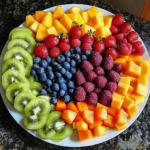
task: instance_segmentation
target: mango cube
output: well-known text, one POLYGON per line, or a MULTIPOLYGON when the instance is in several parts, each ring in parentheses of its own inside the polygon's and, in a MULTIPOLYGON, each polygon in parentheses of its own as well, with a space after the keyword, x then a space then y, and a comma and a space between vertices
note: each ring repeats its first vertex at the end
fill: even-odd
POLYGON ((77 122, 73 122, 72 125, 73 129, 77 129, 77 122))
POLYGON ((90 18, 92 18, 98 13, 98 9, 94 6, 91 7, 91 8, 87 10, 88 14, 89 14, 90 18))
POLYGON ((57 36, 58 34, 54 26, 53 26, 48 29, 47 30, 48 34, 53 34, 57 36))
POLYGON ((27 16, 26 17, 26 27, 32 26, 30 25, 33 24, 35 22, 35 18, 34 20, 33 16, 29 15, 27 16))
POLYGON ((85 24, 84 24, 82 28, 83 34, 83 35, 87 33, 89 33, 89 32, 91 29, 93 33, 94 32, 97 31, 93 28, 85 24))
POLYGON ((119 83, 120 82, 124 82, 122 83, 130 84, 130 77, 120 77, 119 83))
POLYGON ((80 7, 75 6, 73 7, 70 9, 69 8, 69 13, 81 13, 81 11, 82 11, 80 7))
POLYGON ((35 20, 39 22, 40 23, 44 16, 45 16, 47 12, 43 11, 36 11, 35 16, 35 20))
POLYGON ((94 124, 89 124, 89 128, 90 130, 97 126, 99 126, 103 124, 104 123, 100 120, 94 120, 94 124))
POLYGON ((131 108, 134 104, 134 99, 133 101, 130 97, 126 96, 122 104, 122 108, 126 111, 126 110, 131 108))
POLYGON ((104 28, 105 36, 106 37, 107 37, 112 34, 108 26, 106 25, 102 28, 104 28))
POLYGON ((89 20, 89 16, 87 11, 84 11, 80 13, 85 23, 86 25, 89 20))
POLYGON ((129 109, 127 110, 128 116, 129 114, 128 118, 131 119, 133 118, 138 110, 136 105, 133 106, 129 109))
POLYGON ((146 76, 150 75, 150 65, 148 60, 141 60, 140 64, 141 70, 141 75, 148 75, 146 76))
POLYGON ((121 93, 125 95, 126 95, 129 87, 129 84, 124 83, 119 81, 117 89, 117 92, 121 93))
POLYGON ((35 21, 29 26, 29 30, 30 29, 35 33, 36 33, 39 25, 40 24, 36 21, 35 21))
POLYGON ((93 133, 94 131, 94 135, 95 137, 99 136, 106 135, 106 127, 104 126, 96 126, 95 128, 94 126, 93 133))
POLYGON ((36 35, 36 41, 44 41, 45 38, 49 35, 47 31, 47 28, 45 27, 41 24, 39 24, 36 35))
POLYGON ((94 110, 94 119, 99 120, 103 120, 107 119, 107 110, 104 108, 100 107, 96 107, 94 110))
POLYGON ((140 75, 137 80, 137 82, 143 84, 145 86, 147 86, 148 80, 147 79, 147 75, 140 75))
POLYGON ((85 24, 84 20, 80 14, 78 14, 77 22, 80 24, 85 24))
POLYGON ((116 109, 120 109, 124 100, 119 99, 115 98, 113 98, 111 103, 111 107, 116 109))
POLYGON ((78 15, 78 13, 74 13, 76 14, 67 14, 68 16, 72 21, 72 22, 77 21, 78 15))
POLYGON ((124 100, 125 96, 122 94, 118 92, 115 92, 112 94, 113 98, 124 100))
POLYGON ((95 17, 96 16, 104 17, 105 15, 106 14, 102 11, 100 10, 96 13, 95 17))
POLYGON ((127 123, 121 125, 116 123, 115 125, 118 130, 122 130, 126 128, 127 127, 127 123))
POLYGON ((88 130, 88 124, 86 122, 82 121, 78 122, 77 123, 77 131, 88 130))
POLYGON ((142 96, 138 94, 133 93, 128 96, 133 99, 135 101, 135 105, 138 105, 143 103, 144 101, 144 96, 142 96))
POLYGON ((130 84, 138 83, 137 82, 137 78, 134 77, 130 77, 130 84))
POLYGON ((105 18, 104 16, 104 25, 107 25, 109 29, 111 27, 112 19, 114 19, 110 16, 106 16, 105 18))
POLYGON ((132 61, 136 64, 139 65, 141 61, 141 59, 142 59, 140 55, 138 55, 132 54, 128 56, 128 61, 132 61))
POLYGON ((126 95, 128 96, 133 92, 134 88, 130 85, 126 95))
POLYGON ((41 24, 47 28, 50 28, 53 24, 53 17, 51 12, 47 12, 43 19, 41 20, 41 24))
POLYGON ((83 131, 78 131, 79 140, 82 141, 90 139, 93 139, 93 134, 91 130, 81 130, 83 131))
POLYGON ((127 62, 125 58, 117 58, 114 62, 114 64, 118 63, 121 64, 123 69, 125 70, 127 65, 127 62))
POLYGON ((147 86, 142 85, 141 83, 137 83, 137 85, 135 91, 136 93, 145 97, 146 97, 147 93, 147 86))
POLYGON ((61 5, 58 5, 55 9, 53 13, 53 18, 55 19, 59 19, 64 13, 61 5))
POLYGON ((94 35, 95 35, 97 40, 99 37, 104 38, 105 38, 105 34, 104 27, 102 26, 100 26, 96 31, 94 35))
POLYGON ((98 102, 96 107, 101 107, 106 109, 107 110, 109 108, 105 106, 100 103, 99 104, 98 102))
POLYGON ((121 58, 125 58, 127 62, 128 60, 128 58, 129 56, 119 54, 120 55, 117 57, 121 58))

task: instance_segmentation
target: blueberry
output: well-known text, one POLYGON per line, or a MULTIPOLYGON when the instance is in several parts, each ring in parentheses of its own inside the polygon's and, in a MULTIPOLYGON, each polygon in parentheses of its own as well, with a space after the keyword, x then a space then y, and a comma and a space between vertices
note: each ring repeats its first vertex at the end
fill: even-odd
POLYGON ((72 74, 68 71, 66 71, 65 75, 67 79, 71 79, 72 78, 72 74))
POLYGON ((76 54, 75 57, 76 60, 79 60, 80 59, 80 55, 78 54, 76 54))
POLYGON ((37 73, 41 74, 44 73, 44 69, 45 68, 41 67, 37 69, 37 73))
POLYGON ((66 70, 65 68, 61 68, 60 71, 62 74, 65 74, 66 70))
POLYGON ((58 78, 57 79, 57 83, 61 83, 60 84, 64 82, 64 78, 62 77, 58 78))
POLYGON ((52 81, 49 79, 47 79, 46 82, 47 86, 51 86, 52 85, 52 81))
POLYGON ((60 90, 59 92, 59 96, 62 97, 65 95, 65 91, 64 90, 60 90))
POLYGON ((54 66, 55 68, 53 69, 58 70, 59 70, 63 67, 59 64, 54 66))
POLYGON ((69 69, 70 69, 70 64, 68 62, 64 62, 64 64, 63 62, 64 68, 69 69))
POLYGON ((51 58, 51 62, 55 62, 55 58, 51 58))
POLYGON ((70 71, 73 75, 74 74, 76 73, 76 69, 75 68, 71 68, 70 71))
POLYGON ((78 64, 82 62, 81 58, 80 60, 79 58, 77 61, 78 64))
POLYGON ((33 62, 38 64, 41 60, 41 58, 37 57, 35 58, 34 58, 33 62))
POLYGON ((57 104, 57 98, 56 97, 52 97, 51 100, 52 105, 53 104, 57 104))
POLYGON ((50 66, 48 66, 47 69, 47 71, 52 71, 52 67, 50 66))
POLYGON ((51 58, 49 56, 47 57, 46 58, 47 63, 50 63, 51 62, 51 58))
POLYGON ((34 77, 35 81, 37 81, 38 83, 39 79, 39 78, 36 74, 34 77))
POLYGON ((85 60, 87 60, 87 56, 86 55, 82 55, 81 57, 82 61, 85 60))
POLYGON ((41 75, 40 73, 40 80, 42 81, 46 81, 47 79, 46 73, 42 73, 41 75))
POLYGON ((70 58, 68 56, 66 59, 66 62, 70 62, 70 58))
POLYGON ((45 89, 47 89, 47 85, 44 83, 42 83, 42 87, 45 89))
POLYGON ((41 92, 41 94, 46 95, 47 95, 47 91, 44 89, 42 89, 41 92))
POLYGON ((47 90, 48 93, 52 93, 52 91, 50 87, 48 87, 47 90))
POLYGON ((52 71, 48 71, 48 78, 50 79, 54 79, 54 73, 52 71))
POLYGON ((74 92, 74 89, 69 89, 68 92, 71 96, 74 92))
POLYGON ((61 55, 60 54, 57 58, 58 63, 63 63, 65 60, 65 56, 61 55))
POLYGON ((87 51, 85 51, 85 55, 87 56, 91 54, 91 52, 87 51))
POLYGON ((44 68, 45 68, 49 65, 48 64, 46 60, 42 60, 40 63, 40 66, 44 68))
POLYGON ((70 80, 69 82, 68 80, 68 87, 71 88, 75 88, 74 82, 70 80))
POLYGON ((52 94, 50 94, 54 97, 57 97, 57 92, 56 91, 52 91, 52 94))
POLYGON ((57 62, 53 62, 52 65, 55 66, 59 64, 57 62))
POLYGON ((73 59, 71 59, 71 64, 70 62, 71 66, 71 67, 75 67, 76 65, 76 61, 73 59))
POLYGON ((69 102, 71 99, 72 98, 68 95, 65 95, 63 98, 64 102, 69 102))
POLYGON ((67 57, 70 57, 71 56, 71 52, 69 51, 67 51, 63 54, 67 57))
POLYGON ((66 81, 65 79, 63 83, 67 83, 67 79, 66 81))
POLYGON ((36 71, 32 69, 30 73, 32 76, 36 76, 36 71))
POLYGON ((61 83, 60 85, 60 89, 63 90, 65 90, 66 92, 67 88, 67 85, 65 83, 61 83))
POLYGON ((62 78, 62 74, 58 72, 55 72, 56 77, 60 78, 61 76, 62 78))
POLYGON ((77 47, 76 49, 75 47, 75 52, 79 54, 81 54, 81 48, 77 47))
POLYGON ((39 65, 37 64, 33 64, 33 69, 38 69, 39 67, 39 65))
POLYGON ((55 91, 59 91, 59 84, 58 83, 54 83, 52 86, 55 91))
POLYGON ((75 54, 72 54, 71 57, 74 58, 75 56, 75 54))
POLYGON ((73 55, 74 52, 74 48, 71 48, 70 51, 73 55))

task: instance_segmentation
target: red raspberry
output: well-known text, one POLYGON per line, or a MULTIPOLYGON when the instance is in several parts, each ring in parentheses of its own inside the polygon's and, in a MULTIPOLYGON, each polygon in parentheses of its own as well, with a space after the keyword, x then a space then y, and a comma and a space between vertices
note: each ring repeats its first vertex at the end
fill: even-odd
POLYGON ((105 51, 104 55, 111 55, 113 58, 114 61, 118 56, 118 51, 115 49, 109 49, 105 51))
POLYGON ((128 41, 128 42, 132 42, 136 41, 139 37, 138 33, 134 31, 131 31, 128 35, 127 37, 128 41))
POLYGON ((122 65, 117 63, 115 64, 114 65, 112 69, 113 70, 119 73, 122 71, 122 65))
POLYGON ((136 49, 137 49, 142 46, 142 42, 141 41, 137 41, 133 43, 132 42, 132 46, 136 49))
POLYGON ((37 56, 43 59, 47 57, 48 57, 48 50, 45 45, 39 45, 34 48, 34 52, 35 56, 37 56))
POLYGON ((88 51, 90 51, 91 53, 92 49, 92 46, 88 43, 83 43, 81 47, 81 49, 83 52, 88 51))
POLYGON ((93 66, 89 61, 85 60, 81 62, 80 66, 83 72, 85 73, 90 72, 94 69, 93 66))
POLYGON ((117 28, 113 25, 111 25, 110 30, 112 34, 116 34, 118 32, 118 28, 117 28))
POLYGON ((106 48, 112 48, 116 46, 116 38, 112 35, 109 36, 103 40, 105 47, 106 48))
POLYGON ((118 41, 118 44, 125 43, 123 44, 127 44, 127 40, 128 39, 124 38, 123 39, 118 41))
POLYGON ((95 89, 95 85, 91 82, 88 82, 84 83, 83 87, 85 91, 86 92, 90 93, 91 92, 95 89))
POLYGON ((83 87, 80 86, 76 88, 73 94, 74 99, 79 102, 84 101, 86 97, 86 93, 83 87))
POLYGON ((58 56, 59 56, 60 52, 60 50, 56 47, 52 47, 49 51, 49 53, 50 57, 54 58, 58 56))
POLYGON ((118 83, 120 79, 120 74, 112 70, 111 70, 107 73, 107 77, 108 81, 110 81, 118 83))
POLYGON ((99 103, 100 103, 105 106, 110 107, 111 106, 112 98, 112 93, 110 91, 106 90, 105 90, 102 92, 101 93, 99 96, 99 100, 98 98, 99 103))
POLYGON ((93 71, 86 73, 86 77, 87 81, 94 81, 97 76, 98 75, 94 72, 93 71))
POLYGON ((112 93, 114 93, 117 89, 118 85, 114 82, 107 82, 106 87, 106 89, 110 91, 112 93))
POLYGON ((131 54, 131 49, 129 49, 127 45, 123 43, 119 44, 119 49, 118 50, 119 54, 128 56, 129 55, 131 54))
POLYGON ((97 41, 95 42, 94 42, 92 46, 94 51, 99 53, 100 55, 105 49, 105 47, 103 41, 97 41))
POLYGON ((79 86, 80 85, 84 84, 86 81, 86 80, 82 72, 78 71, 77 71, 74 76, 74 80, 75 84, 79 86))
POLYGON ((76 48, 81 46, 81 41, 78 39, 75 39, 71 40, 71 46, 72 48, 76 48))
POLYGON ((124 38, 127 38, 128 33, 122 33, 124 34, 124 38))
POLYGON ((99 66, 100 65, 102 61, 102 56, 97 52, 95 52, 90 55, 89 60, 93 66, 99 66))
POLYGON ((96 93, 92 92, 93 93, 89 93, 86 98, 85 101, 88 103, 86 104, 92 105, 96 105, 98 101, 98 97, 96 93))
POLYGON ((118 13, 118 14, 115 15, 112 20, 112 25, 117 26, 119 26, 123 24, 124 22, 123 16, 122 15, 118 13))
POLYGON ((145 48, 142 46, 142 42, 141 41, 137 41, 132 44, 134 52, 132 53, 134 54, 142 56, 145 52, 145 48))
POLYGON ((132 26, 131 25, 129 22, 125 22, 121 25, 120 29, 120 33, 129 33, 127 32, 131 31, 132 26))
POLYGON ((107 82, 107 78, 103 76, 99 76, 95 78, 95 82, 97 87, 100 88, 104 88, 107 82))
POLYGON ((70 45, 62 42, 60 42, 58 46, 61 52, 65 52, 70 50, 70 45))
POLYGON ((59 40, 58 36, 51 34, 47 36, 44 41, 45 45, 47 48, 56 47, 58 45, 59 41, 59 40))
POLYGON ((132 53, 132 45, 129 43, 126 44, 130 52, 132 53))
POLYGON ((98 96, 103 90, 100 88, 95 88, 94 91, 98 96))
POLYGON ((111 70, 112 69, 114 64, 113 57, 111 55, 107 55, 103 57, 102 63, 101 67, 102 65, 103 69, 107 70, 111 70))
POLYGON ((103 68, 98 66, 98 67, 95 68, 95 73, 100 76, 102 76, 106 73, 105 72, 103 68))
POLYGON ((118 40, 122 40, 124 38, 124 34, 120 33, 120 34, 115 35, 115 38, 118 40))

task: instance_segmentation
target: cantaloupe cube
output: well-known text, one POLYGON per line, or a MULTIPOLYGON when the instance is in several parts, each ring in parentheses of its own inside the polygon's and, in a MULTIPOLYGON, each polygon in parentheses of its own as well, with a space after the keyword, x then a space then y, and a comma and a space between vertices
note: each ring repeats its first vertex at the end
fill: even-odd
POLYGON ((132 54, 128 56, 128 61, 132 61, 138 65, 140 64, 141 60, 141 56, 140 55, 136 55, 132 54))
POLYGON ((107 25, 109 29, 111 26, 112 20, 113 18, 109 16, 105 16, 107 17, 104 17, 104 25, 107 25))
POLYGON ((95 137, 99 136, 106 135, 106 127, 104 126, 96 126, 95 128, 94 126, 93 133, 94 131, 94 135, 95 137))
POLYGON ((39 24, 36 35, 36 41, 44 41, 45 38, 49 35, 47 31, 47 28, 45 27, 41 24, 39 24))
POLYGON ((36 11, 35 16, 35 20, 39 22, 40 23, 44 16, 45 16, 47 12, 43 11, 36 11))
POLYGON ((103 28, 104 28, 105 36, 106 37, 107 37, 112 34, 109 28, 107 28, 109 27, 105 25, 103 28))
POLYGON ((77 123, 77 131, 88 130, 88 124, 86 122, 82 121, 78 122, 77 123))
POLYGON ((127 127, 127 123, 121 125, 116 123, 115 125, 118 130, 122 130, 126 128, 127 127))
POLYGON ((129 77, 129 75, 126 75, 124 70, 123 69, 120 73, 120 76, 125 77, 129 77))
POLYGON ((36 33, 39 25, 40 24, 36 21, 35 21, 29 26, 29 30, 30 29, 35 33, 36 33))
POLYGON ((129 84, 124 83, 119 81, 117 89, 117 92, 121 93, 125 95, 126 95, 129 87, 129 84))
POLYGON ((55 9, 53 13, 53 18, 55 19, 59 19, 64 13, 61 5, 58 5, 55 9))
POLYGON ((133 99, 135 101, 135 105, 138 105, 143 103, 144 101, 144 96, 142 96, 138 94, 133 93, 128 96, 133 99))
POLYGON ((104 22, 103 17, 97 16, 93 17, 87 24, 88 25, 95 29, 97 29, 101 26, 104 26, 104 22))
POLYGON ((79 7, 76 6, 72 7, 70 10, 69 8, 69 13, 81 13, 82 9, 79 7))
POLYGON ((77 122, 73 122, 72 125, 73 129, 77 129, 77 122))
POLYGON ((85 24, 84 20, 80 14, 78 14, 77 22, 80 24, 85 24))
POLYGON ((111 103, 111 107, 116 109, 120 109, 124 100, 115 98, 113 98, 111 103))
POLYGON ((85 24, 84 24, 82 28, 83 34, 83 35, 87 33, 89 33, 89 32, 91 29, 93 33, 94 32, 97 31, 93 28, 85 24))
POLYGON ((85 23, 86 25, 89 20, 89 16, 87 11, 84 11, 80 13, 85 23))
POLYGON ((76 14, 67 14, 68 16, 72 21, 72 22, 77 21, 78 15, 78 13, 74 13, 76 14))
POLYGON ((147 86, 148 82, 147 77, 147 75, 140 75, 137 80, 137 82, 143 84, 145 86, 147 86))
POLYGON ((87 10, 88 14, 89 14, 90 18, 92 18, 98 13, 98 9, 94 6, 91 7, 91 8, 87 10))
POLYGON ((81 130, 83 131, 78 131, 79 141, 85 141, 83 140, 93 139, 93 134, 91 130, 81 130))
POLYGON ((98 102, 96 107, 101 107, 106 109, 107 110, 109 108, 105 106, 100 103, 99 104, 98 102))
POLYGON ((106 14, 102 11, 100 10, 96 13, 95 17, 96 16, 104 17, 105 15, 106 14))
POLYGON ((138 77, 141 73, 141 67, 138 66, 138 65, 131 61, 129 61, 126 67, 125 74, 135 77, 138 77))
POLYGON ((124 100, 125 97, 126 96, 118 92, 114 92, 112 95, 114 100, 115 97, 115 99, 119 99, 124 100))
POLYGON ((115 126, 115 117, 112 116, 108 114, 107 117, 108 118, 103 121, 103 125, 110 128, 114 128, 115 126))
POLYGON ((48 34, 51 34, 58 35, 58 34, 54 26, 53 26, 48 29, 47 30, 48 34))
POLYGON ((32 26, 30 25, 33 24, 35 21, 36 20, 32 17, 34 16, 28 15, 26 17, 26 27, 32 26))
POLYGON ((138 83, 137 82, 137 78, 134 77, 130 77, 130 84, 138 83))
POLYGON ((122 77, 121 75, 119 82, 124 82, 122 83, 130 84, 130 77, 122 77))
POLYGON ((99 120, 103 120, 107 119, 107 110, 104 108, 100 107, 96 107, 94 110, 94 119, 99 120))
POLYGON ((125 70, 127 65, 127 62, 125 58, 118 58, 114 61, 115 65, 117 63, 121 64, 123 69, 125 70))
POLYGON ((53 22, 54 22, 54 26, 58 34, 63 33, 68 34, 68 32, 64 26, 56 19, 54 19, 53 22))
POLYGON ((99 37, 104 38, 105 38, 105 34, 104 27, 102 26, 100 26, 96 31, 94 35, 95 35, 97 40, 99 37))
POLYGON ((146 76, 150 75, 150 65, 148 60, 141 60, 140 64, 141 70, 141 75, 148 75, 146 76))
POLYGON ((141 83, 137 83, 137 85, 135 91, 136 93, 145 97, 146 97, 147 93, 147 86, 142 85, 141 83))
POLYGON ((133 92, 134 88, 130 85, 126 95, 128 96, 133 92))
POLYGON ((46 14, 41 21, 41 24, 47 28, 50 28, 53 24, 53 17, 51 12, 47 12, 46 14))
POLYGON ((129 56, 119 54, 118 57, 121 58, 125 58, 127 62, 128 60, 128 58, 129 56))
POLYGON ((131 108, 134 104, 134 99, 133 101, 130 97, 126 96, 123 102, 121 108, 122 106, 122 110, 123 108, 126 112, 126 110, 131 108))
POLYGON ((134 117, 138 110, 136 105, 132 106, 131 108, 127 110, 129 120, 130 119, 132 119, 134 117))
POLYGON ((94 123, 93 124, 89 124, 89 128, 90 130, 97 126, 100 126, 104 123, 100 120, 94 120, 94 123))

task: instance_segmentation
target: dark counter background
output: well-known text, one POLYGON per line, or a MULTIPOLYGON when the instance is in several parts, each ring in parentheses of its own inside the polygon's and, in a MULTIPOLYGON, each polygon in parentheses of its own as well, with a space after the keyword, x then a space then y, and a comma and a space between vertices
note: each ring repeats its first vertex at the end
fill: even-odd
MULTIPOLYGON (((105 150, 150 150, 150 100, 148 100, 147 104, 141 114, 135 122, 126 130, 118 136, 104 143, 93 146, 80 148, 67 148, 53 145, 42 141, 34 137, 28 133, 18 125, 9 113, 3 102, 2 98, 0 96, 0 149, 11 150, 48 150, 55 149, 66 150, 64 149, 73 150, 105 150)), ((103 3, 98 0, 63 0, 63 2, 60 0, 52 0, 54 1, 46 0, 0 0, 0 52, 1 52, 8 38, 9 32, 14 28, 20 25, 25 19, 26 15, 30 14, 34 14, 36 10, 43 10, 50 7, 58 5, 65 4, 76 3, 94 5, 100 7, 109 11, 113 13, 120 13, 124 15, 127 21, 128 21, 134 25, 134 29, 138 32, 148 50, 150 55, 150 22, 144 20, 134 16, 110 5, 103 3)))

